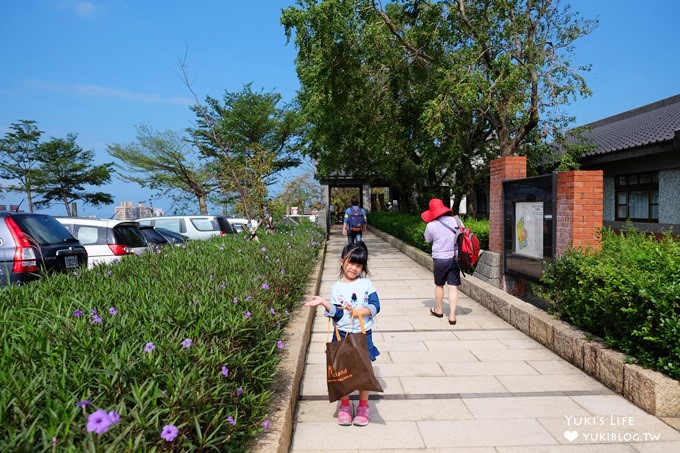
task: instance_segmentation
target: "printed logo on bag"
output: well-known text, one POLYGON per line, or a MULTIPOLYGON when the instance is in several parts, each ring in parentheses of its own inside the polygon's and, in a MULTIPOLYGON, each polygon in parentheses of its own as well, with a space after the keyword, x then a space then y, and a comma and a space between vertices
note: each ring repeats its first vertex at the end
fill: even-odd
POLYGON ((353 378, 351 373, 346 367, 342 370, 335 371, 330 364, 327 369, 327 382, 341 382, 348 379, 353 378))

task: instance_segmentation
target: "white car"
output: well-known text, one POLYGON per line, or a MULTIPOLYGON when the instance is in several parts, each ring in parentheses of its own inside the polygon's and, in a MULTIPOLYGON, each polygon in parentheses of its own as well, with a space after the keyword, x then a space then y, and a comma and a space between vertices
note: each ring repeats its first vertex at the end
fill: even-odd
POLYGON ((251 222, 244 218, 229 218, 227 219, 234 230, 234 232, 239 233, 244 232, 248 232, 251 226, 251 222))
POLYGON ((138 255, 148 250, 148 243, 141 231, 137 222, 108 219, 103 219, 72 217, 57 217, 58 221, 84 246, 88 253, 88 267, 93 267, 98 264, 104 264, 116 261, 127 255, 138 255))
POLYGON ((159 228, 163 228, 183 235, 192 240, 210 239, 215 236, 235 233, 226 217, 210 215, 189 215, 187 216, 166 216, 141 218, 136 221, 141 225, 150 225, 159 228))

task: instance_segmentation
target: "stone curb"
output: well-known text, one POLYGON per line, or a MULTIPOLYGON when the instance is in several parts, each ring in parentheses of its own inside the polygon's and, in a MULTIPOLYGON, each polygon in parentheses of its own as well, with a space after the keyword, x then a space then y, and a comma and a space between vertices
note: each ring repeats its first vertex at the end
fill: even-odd
MULTIPOLYGON (((299 391, 305 364, 306 355, 311 336, 311 326, 316 311, 300 305, 293 311, 290 321, 284 331, 284 352, 278 367, 268 413, 269 427, 267 431, 257 437, 247 451, 262 453, 285 453, 289 451, 292 439, 293 424, 299 391)), ((325 240, 317 257, 317 265, 308 282, 303 301, 308 300, 319 292, 324 265, 327 244, 325 240)))
MULTIPOLYGON (((623 353, 605 348, 600 342, 589 339, 584 333, 569 324, 554 318, 544 311, 485 282, 472 276, 467 276, 462 279, 461 291, 507 322, 599 381, 618 394, 623 396, 637 406, 649 413, 660 418, 676 429, 680 429, 680 382, 660 373, 627 362, 628 357, 623 353)), ((432 261, 430 255, 382 231, 371 228, 372 232, 426 268, 432 270, 432 261)))

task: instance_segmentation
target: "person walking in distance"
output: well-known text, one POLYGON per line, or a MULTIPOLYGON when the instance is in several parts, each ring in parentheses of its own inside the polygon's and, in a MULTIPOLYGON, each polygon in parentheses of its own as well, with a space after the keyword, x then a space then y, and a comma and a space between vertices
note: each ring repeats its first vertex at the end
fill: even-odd
MULTIPOLYGON (((315 307, 321 305, 325 308, 325 316, 332 318, 343 340, 348 333, 362 333, 359 316, 363 317, 370 359, 374 361, 380 353, 373 343, 371 330, 374 324, 374 318, 380 311, 380 302, 375 288, 371 280, 367 278, 368 272, 367 266, 368 256, 368 250, 363 242, 346 245, 341 253, 340 264, 340 279, 333 285, 329 302, 321 296, 315 296, 303 305, 310 307, 315 307)), ((357 426, 365 426, 369 424, 371 417, 371 411, 368 404, 369 391, 359 389, 359 403, 353 416, 348 394, 343 396, 340 400, 337 416, 338 425, 348 426, 353 424, 357 426)), ((339 341, 334 334, 333 341, 339 341)))
POLYGON ((460 271, 456 258, 456 248, 457 238, 460 233, 460 228, 464 226, 459 216, 453 214, 451 209, 445 206, 440 199, 434 198, 429 201, 429 209, 421 213, 421 219, 427 223, 424 234, 425 241, 432 244, 433 272, 435 288, 435 300, 436 306, 430 308, 430 315, 440 318, 444 316, 442 304, 445 293, 445 284, 448 284, 448 300, 450 307, 448 321, 450 325, 454 325, 458 322, 455 314, 458 298, 458 288, 461 283, 460 271))
POLYGON ((362 240, 362 235, 366 230, 367 223, 367 218, 365 210, 359 206, 358 198, 355 196, 351 198, 351 206, 345 210, 343 225, 343 235, 347 236, 349 244, 361 242, 362 240))

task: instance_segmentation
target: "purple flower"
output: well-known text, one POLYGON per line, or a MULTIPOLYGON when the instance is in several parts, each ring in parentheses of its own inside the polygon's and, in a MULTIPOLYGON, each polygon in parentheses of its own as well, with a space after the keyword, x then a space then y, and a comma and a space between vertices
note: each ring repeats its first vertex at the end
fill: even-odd
POLYGON ((192 341, 190 338, 186 338, 181 344, 185 349, 189 349, 192 343, 192 341))
POLYGON ((269 289, 269 285, 266 283, 264 283, 261 285, 262 289, 266 290, 269 289))
POLYGON ((229 373, 229 369, 225 366, 223 366, 221 371, 224 376, 227 377, 229 373))
POLYGON ((266 247, 262 247, 260 250, 261 252, 265 252, 266 251, 266 247))
POLYGON ((98 315, 95 313, 91 322, 91 324, 101 324, 102 322, 102 318, 98 315))
POLYGON ((280 340, 277 341, 277 346, 279 349, 283 349, 284 347, 284 343, 280 340))
POLYGON ((237 303, 238 301, 237 297, 234 297, 233 299, 233 303, 237 303))
POLYGON ((176 426, 174 425, 165 425, 163 428, 161 435, 161 438, 169 442, 171 442, 175 439, 179 432, 176 426))
POLYGON ((120 416, 117 412, 113 411, 109 411, 108 414, 112 425, 120 422, 120 416))
POLYGON ((235 425, 236 423, 233 417, 231 415, 227 417, 227 421, 232 425, 235 425))
POLYGON ((270 312, 271 314, 276 315, 276 312, 274 308, 272 308, 274 307, 270 308, 270 312))
POLYGON ((246 319, 250 319, 251 317, 251 313, 249 311, 245 311, 247 312, 244 312, 244 315, 246 319))
POLYGON ((243 388, 241 387, 239 387, 236 392, 236 396, 238 397, 242 395, 243 393, 243 388))
POLYGON ((251 296, 246 296, 248 297, 244 300, 247 302, 251 300, 251 296))
POLYGON ((83 315, 83 311, 79 309, 77 310, 75 310, 72 315, 74 316, 72 317, 81 317, 83 315))
POLYGON ((270 421, 269 420, 265 420, 263 424, 263 427, 265 431, 268 431, 270 425, 270 421))
POLYGON ((74 404, 78 407, 86 408, 85 407, 91 404, 91 401, 89 400, 82 400, 84 401, 80 401, 74 404))
POLYGON ((154 350, 155 349, 155 345, 151 342, 147 342, 143 351, 148 353, 154 350))
POLYGON ((280 272, 281 275, 285 275, 285 268, 282 268, 280 272))
POLYGON ((118 314, 118 310, 114 307, 110 307, 109 309, 109 313, 114 316, 118 314))
POLYGON ((112 422, 110 417, 106 411, 100 409, 89 415, 88 419, 87 428, 87 432, 94 432, 98 434, 101 434, 107 431, 112 422))

